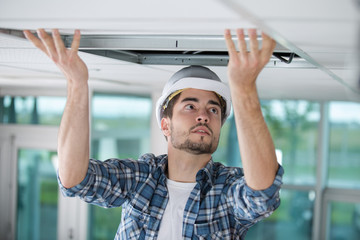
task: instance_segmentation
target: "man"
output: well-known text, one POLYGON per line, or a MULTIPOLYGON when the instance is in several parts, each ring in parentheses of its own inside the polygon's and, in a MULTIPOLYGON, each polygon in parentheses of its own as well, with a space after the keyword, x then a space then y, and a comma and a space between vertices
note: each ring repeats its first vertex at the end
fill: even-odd
POLYGON ((157 104, 157 119, 168 145, 168 154, 157 156, 145 153, 138 161, 127 159, 110 159, 104 162, 89 159, 88 72, 86 66, 77 54, 80 38, 79 30, 75 32, 71 49, 66 49, 57 30, 53 30, 52 37, 43 30, 38 30, 39 40, 28 31, 24 32, 27 38, 52 59, 63 72, 67 79, 68 95, 59 133, 58 153, 59 159, 59 183, 64 194, 68 196, 77 196, 88 202, 105 207, 123 207, 122 219, 115 239, 244 239, 248 228, 263 218, 268 216, 280 205, 279 192, 283 171, 282 167, 278 165, 272 140, 262 115, 255 83, 258 75, 268 61, 276 43, 264 33, 262 48, 258 47, 256 30, 251 28, 248 32, 250 39, 250 52, 247 51, 243 30, 237 30, 239 52, 235 47, 229 30, 225 30, 225 38, 229 54, 228 74, 230 86, 230 91, 213 72, 204 67, 194 66, 180 70, 167 83, 157 104), (216 150, 222 125, 231 110, 230 93, 232 98, 243 168, 231 168, 212 161, 211 154, 216 150))

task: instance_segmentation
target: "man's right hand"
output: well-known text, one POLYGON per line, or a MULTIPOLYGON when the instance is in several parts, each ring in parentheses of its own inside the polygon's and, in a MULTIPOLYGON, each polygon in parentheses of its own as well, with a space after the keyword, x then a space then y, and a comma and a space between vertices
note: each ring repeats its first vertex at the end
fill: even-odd
POLYGON ((85 64, 78 55, 78 50, 80 42, 80 31, 75 31, 74 37, 71 48, 67 49, 62 41, 58 30, 53 30, 52 36, 48 35, 42 28, 38 32, 39 39, 28 31, 24 31, 25 36, 38 48, 54 61, 67 78, 68 85, 68 91, 66 104, 59 129, 58 138, 59 175, 62 185, 67 188, 73 187, 81 182, 86 175, 88 169, 89 159, 89 107, 88 70, 85 64))
POLYGON ((33 35, 30 31, 26 30, 25 29, 24 33, 27 39, 31 41, 34 45, 48 56, 59 68, 63 73, 67 79, 69 84, 76 86, 86 84, 89 76, 87 66, 79 56, 78 54, 78 50, 80 42, 80 31, 78 30, 75 31, 72 44, 70 49, 67 49, 64 44, 57 29, 52 30, 52 36, 49 35, 42 29, 37 30, 39 38, 33 35))

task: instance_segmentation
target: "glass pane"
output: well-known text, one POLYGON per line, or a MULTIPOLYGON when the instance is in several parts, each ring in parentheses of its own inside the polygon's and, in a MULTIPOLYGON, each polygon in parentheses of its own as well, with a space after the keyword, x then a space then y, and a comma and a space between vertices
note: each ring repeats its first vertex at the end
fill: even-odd
POLYGON ((234 134, 234 125, 233 127, 234 121, 234 117, 232 109, 231 112, 228 118, 221 128, 221 132, 218 147, 216 151, 214 152, 212 156, 214 161, 219 162, 227 166, 240 166, 241 163, 237 145, 238 143, 237 139, 236 132, 234 134))
MULTIPOLYGON (((283 179, 284 183, 289 184, 301 184, 311 185, 315 184, 316 165, 318 126, 320 117, 319 104, 317 103, 305 101, 288 101, 273 100, 261 102, 263 114, 275 144, 278 160, 286 170, 283 179)), ((232 113, 222 129, 218 150, 214 154, 214 160, 222 162, 229 166, 240 166, 241 162, 239 152, 238 142, 236 132, 235 120, 232 113)))
POLYGON ((27 97, 22 97, 7 96, 3 97, 0 97, 0 123, 25 124, 31 124, 54 125, 59 125, 65 104, 66 98, 64 97, 44 97, 46 96, 34 97, 31 96, 27 97))
POLYGON ((57 239, 57 221, 58 199, 58 186, 57 182, 56 171, 52 161, 56 156, 56 152, 51 152, 44 150, 21 149, 18 153, 17 202, 17 239, 39 240, 53 239, 57 239))
POLYGON ((330 205, 331 222, 330 223, 330 240, 347 240, 360 239, 360 203, 352 203, 336 202, 332 202, 330 205))
POLYGON ((284 183, 289 184, 302 184, 311 185, 315 184, 316 163, 318 130, 318 126, 320 118, 319 103, 304 101, 284 101, 272 100, 270 101, 262 101, 262 108, 264 116, 269 128, 275 144, 280 162, 284 168, 286 173, 283 179, 284 183))
POLYGON ((329 173, 328 175, 329 179, 328 184, 333 187, 337 187, 360 188, 360 110, 360 103, 340 102, 332 102, 329 109, 330 119, 330 138, 329 161, 329 173))
MULTIPOLYGON (((102 160, 110 158, 131 158, 136 159, 142 154, 150 151, 150 124, 152 105, 151 99, 146 97, 110 95, 102 94, 95 94, 92 103, 92 141, 91 146, 92 152, 91 157, 102 160)), ((121 219, 121 208, 106 209, 95 206, 90 206, 89 231, 89 239, 96 240, 109 239, 113 239, 121 219)))
POLYGON ((117 229, 120 223, 121 217, 121 211, 122 211, 121 207, 117 208, 107 209, 96 206, 89 207, 91 222, 91 228, 89 228, 89 239, 103 240, 114 239, 117 229))
POLYGON ((314 205, 315 195, 313 191, 310 192, 281 189, 281 206, 269 217, 250 228, 246 236, 246 239, 257 240, 264 240, 262 239, 271 240, 310 240, 312 232, 313 209, 314 205))
POLYGON ((152 105, 151 99, 146 97, 110 95, 100 94, 95 94, 93 98, 92 107, 92 157, 98 159, 103 160, 114 157, 121 158, 132 158, 137 159, 141 153, 149 152, 150 144, 150 124, 152 105))

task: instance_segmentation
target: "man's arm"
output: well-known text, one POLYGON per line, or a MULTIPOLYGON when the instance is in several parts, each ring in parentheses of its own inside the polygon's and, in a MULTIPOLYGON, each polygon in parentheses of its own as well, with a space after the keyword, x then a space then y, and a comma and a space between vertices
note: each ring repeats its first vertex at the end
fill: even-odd
POLYGON ((231 38, 231 34, 229 30, 225 30, 225 39, 229 54, 228 74, 236 125, 241 157, 243 165, 245 179, 248 186, 255 190, 262 190, 267 188, 273 183, 278 167, 273 141, 263 117, 256 87, 256 80, 258 75, 269 60, 276 45, 275 41, 265 34, 262 34, 263 40, 261 49, 258 49, 257 33, 255 29, 249 29, 248 32, 250 39, 250 52, 247 51, 247 47, 244 38, 244 31, 238 28, 237 32, 239 52, 238 53, 231 38))
POLYGON ((83 180, 87 172, 89 161, 89 123, 88 74, 88 70, 85 64, 78 55, 78 49, 80 41, 80 32, 75 30, 74 38, 71 49, 66 49, 58 31, 53 29, 52 36, 48 35, 42 28, 38 32, 39 39, 28 31, 24 31, 25 36, 38 48, 51 58, 63 73, 67 80, 67 100, 60 126, 58 137, 59 176, 64 187, 69 188, 75 186, 83 180))

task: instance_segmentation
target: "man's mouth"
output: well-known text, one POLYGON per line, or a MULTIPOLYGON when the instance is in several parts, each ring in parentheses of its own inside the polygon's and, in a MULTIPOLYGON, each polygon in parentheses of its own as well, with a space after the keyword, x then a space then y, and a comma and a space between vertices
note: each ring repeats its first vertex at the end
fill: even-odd
POLYGON ((193 127, 191 131, 192 133, 196 133, 204 135, 211 135, 212 133, 211 129, 208 127, 204 125, 199 125, 201 126, 196 125, 198 126, 193 127))
POLYGON ((209 133, 203 130, 196 130, 198 131, 194 131, 194 133, 197 133, 209 135, 209 133))

